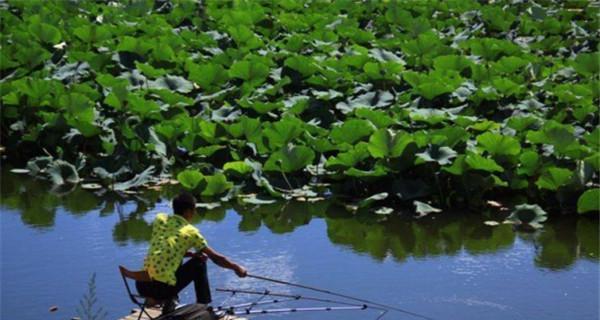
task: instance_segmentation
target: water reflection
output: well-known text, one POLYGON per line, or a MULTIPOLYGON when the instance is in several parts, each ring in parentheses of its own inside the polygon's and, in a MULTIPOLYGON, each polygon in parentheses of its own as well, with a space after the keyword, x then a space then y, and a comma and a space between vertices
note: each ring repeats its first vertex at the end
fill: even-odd
MULTIPOLYGON (((283 202, 258 206, 239 203, 232 203, 210 210, 205 210, 203 215, 197 217, 196 224, 202 220, 219 221, 223 220, 230 208, 242 216, 238 228, 242 232, 253 232, 265 227, 275 234, 289 233, 309 223, 314 218, 323 218, 327 226, 327 234, 331 242, 351 249, 356 252, 370 255, 373 259, 382 260, 388 257, 401 261, 411 258, 425 258, 441 255, 455 255, 463 251, 473 255, 498 252, 511 247, 518 237, 534 246, 536 250, 535 263, 538 267, 554 270, 564 269, 572 265, 579 259, 599 260, 599 238, 598 217, 554 217, 546 223, 544 229, 532 234, 514 232, 511 225, 487 226, 483 222, 488 219, 479 214, 443 214, 419 220, 400 218, 392 218, 382 221, 376 217, 349 214, 331 200, 311 204, 304 202, 283 202)), ((151 219, 147 212, 169 211, 168 202, 160 199, 170 199, 178 190, 172 189, 145 192, 141 194, 129 194, 106 192, 95 192, 79 189, 64 195, 52 194, 45 183, 23 176, 4 171, 2 175, 0 199, 2 207, 20 211, 22 222, 30 227, 42 230, 50 230, 54 224, 57 207, 63 207, 73 215, 96 214, 103 216, 118 214, 119 218, 113 229, 113 240, 118 244, 149 241, 151 234, 151 219)))

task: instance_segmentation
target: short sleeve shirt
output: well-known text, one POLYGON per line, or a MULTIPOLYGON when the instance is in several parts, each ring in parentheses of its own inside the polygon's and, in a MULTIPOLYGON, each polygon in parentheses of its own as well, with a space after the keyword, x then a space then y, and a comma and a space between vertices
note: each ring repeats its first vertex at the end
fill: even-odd
POLYGON ((191 247, 198 251, 202 250, 207 246, 207 242, 196 227, 192 225, 183 217, 176 215, 168 215, 163 213, 159 213, 153 222, 150 246, 144 262, 144 268, 152 279, 158 281, 171 285, 176 285, 176 278, 175 274, 183 259, 185 254, 191 247))

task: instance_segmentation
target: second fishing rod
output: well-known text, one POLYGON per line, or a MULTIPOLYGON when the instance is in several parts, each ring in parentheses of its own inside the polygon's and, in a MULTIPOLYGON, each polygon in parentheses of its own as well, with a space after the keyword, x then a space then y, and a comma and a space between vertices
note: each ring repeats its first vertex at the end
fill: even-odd
POLYGON ((256 279, 280 284, 304 289, 322 293, 347 299, 359 302, 366 303, 384 308, 398 312, 404 313, 409 315, 427 320, 436 320, 432 318, 421 314, 420 314, 406 310, 401 308, 380 303, 339 293, 328 290, 291 282, 275 279, 257 275, 249 274, 248 273, 247 277, 256 279))

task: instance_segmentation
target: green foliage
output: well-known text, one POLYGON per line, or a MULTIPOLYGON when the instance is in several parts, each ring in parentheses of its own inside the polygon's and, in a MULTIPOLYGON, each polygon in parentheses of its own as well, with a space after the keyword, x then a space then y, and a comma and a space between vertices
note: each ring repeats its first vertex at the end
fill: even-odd
MULTIPOLYGON (((283 184, 304 185, 315 193, 349 196, 354 203, 384 191, 395 195, 391 181, 414 181, 413 185, 435 185, 439 192, 422 194, 419 200, 440 207, 456 204, 475 205, 498 190, 523 193, 543 206, 555 200, 574 209, 577 200, 567 194, 585 194, 599 177, 598 92, 597 7, 582 3, 580 15, 563 2, 537 3, 522 1, 509 6, 471 1, 433 1, 424 6, 416 1, 376 1, 348 6, 345 1, 299 3, 285 0, 174 2, 168 11, 153 7, 153 1, 114 2, 86 1, 77 3, 32 0, 8 2, 2 13, 3 49, 0 54, 2 143, 9 160, 17 164, 42 156, 74 164, 46 171, 47 164, 34 161, 30 174, 51 179, 59 186, 98 178, 102 186, 119 190, 144 187, 175 171, 182 186, 209 197, 248 192, 294 198, 300 195, 276 192, 283 184), (310 186, 327 182, 329 191, 310 186)), ((386 208, 411 205, 405 197, 383 199, 386 208)))
POLYGON ((204 176, 197 170, 189 169, 179 173, 177 176, 177 179, 181 184, 184 188, 191 190, 195 189, 200 183, 203 180, 204 176))
POLYGON ((202 191, 201 194, 205 196, 214 196, 222 194, 233 187, 233 183, 229 182, 224 174, 220 172, 210 176, 204 176, 204 178, 206 185, 202 191))
POLYGON ((269 171, 295 172, 304 168, 308 165, 311 164, 316 154, 309 148, 305 146, 299 146, 289 145, 273 153, 265 163, 264 170, 269 171))
POLYGON ((546 170, 540 177, 537 181, 536 184, 541 188, 555 191, 560 187, 566 185, 571 179, 572 175, 572 171, 564 168, 552 167, 546 170))
POLYGON ((577 204, 577 209, 578 213, 584 213, 593 212, 598 213, 600 210, 600 191, 599 187, 594 189, 591 189, 584 192, 579 198, 577 204))
POLYGON ((373 158, 392 158, 401 156, 407 145, 412 142, 410 135, 404 132, 394 132, 389 129, 380 129, 371 135, 368 146, 368 150, 373 158))
POLYGON ((513 223, 518 224, 525 224, 537 229, 542 227, 541 223, 547 220, 547 214, 539 205, 535 204, 523 204, 515 206, 515 207, 511 214, 506 220, 513 223))
POLYGON ((521 146, 518 140, 512 137, 493 133, 491 132, 486 132, 477 137, 477 141, 480 146, 486 151, 493 155, 518 155, 521 150, 521 146))

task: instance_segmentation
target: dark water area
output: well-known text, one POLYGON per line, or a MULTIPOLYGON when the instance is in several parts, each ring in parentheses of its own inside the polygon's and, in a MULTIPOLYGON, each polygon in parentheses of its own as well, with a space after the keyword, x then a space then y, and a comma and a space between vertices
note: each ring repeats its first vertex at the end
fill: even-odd
MULTIPOLYGON (((599 297, 599 230, 597 217, 554 216, 544 223, 544 228, 533 233, 517 232, 511 225, 487 226, 484 221, 494 219, 484 214, 440 214, 417 220, 351 215, 328 200, 316 203, 292 202, 256 206, 234 203, 205 211, 194 223, 208 240, 210 245, 244 265, 254 274, 317 286, 393 305, 438 319, 598 319, 599 297)), ((107 319, 115 319, 128 313, 133 306, 129 301, 117 269, 119 263, 135 270, 141 267, 151 234, 151 222, 158 212, 171 212, 169 201, 174 191, 151 191, 140 194, 103 193, 77 189, 62 195, 52 192, 46 183, 4 170, 1 177, 0 215, 1 269, 1 319, 69 319, 75 315, 80 300, 87 291, 90 277, 96 275, 97 305, 108 312, 107 319), (50 306, 58 306, 57 312, 49 312, 50 306)), ((212 288, 222 287, 277 291, 287 293, 308 293, 295 289, 237 277, 231 272, 210 264, 209 271, 212 288)), ((260 316, 254 319, 375 319, 376 312, 368 311, 260 316)), ((382 319, 415 319, 399 313, 390 313, 382 319)), ((181 302, 192 302, 192 288, 180 295, 181 302)), ((257 298, 239 295, 228 303, 246 302, 257 298)), ((217 305, 229 296, 213 291, 213 299, 217 305)), ((299 306, 318 306, 307 302, 299 306)))

